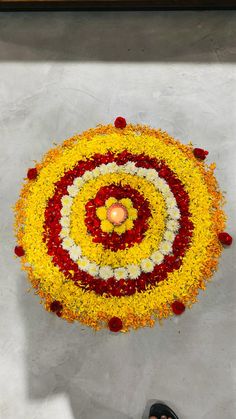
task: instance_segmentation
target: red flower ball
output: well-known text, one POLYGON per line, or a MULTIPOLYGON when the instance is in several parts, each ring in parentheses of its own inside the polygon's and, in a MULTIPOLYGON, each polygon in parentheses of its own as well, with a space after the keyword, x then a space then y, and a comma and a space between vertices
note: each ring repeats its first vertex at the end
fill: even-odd
POLYGON ((27 176, 29 180, 32 180, 37 178, 38 172, 37 174, 37 169, 35 168, 30 168, 27 173, 27 176))
POLYGON ((15 247, 14 251, 17 256, 20 257, 24 256, 25 253, 23 247, 21 246, 15 246, 15 247))
POLYGON ((117 117, 114 123, 115 127, 117 128, 121 128, 121 129, 125 128, 127 124, 125 118, 121 117, 117 117))
POLYGON ((172 303, 172 309, 174 314, 177 315, 181 315, 185 310, 185 306, 182 302, 178 301, 174 301, 174 303, 172 303))
POLYGON ((57 314, 61 311, 63 307, 61 303, 58 301, 57 300, 53 301, 50 305, 50 309, 51 311, 56 313, 57 314))
POLYGON ((204 160, 209 153, 209 152, 200 148, 194 148, 193 152, 195 157, 199 159, 204 160))
POLYGON ((218 237, 221 243, 225 245, 231 245, 233 240, 232 236, 230 235, 226 232, 222 232, 218 234, 218 237))
POLYGON ((108 325, 110 330, 110 331, 114 332, 118 332, 122 329, 123 325, 122 320, 120 318, 116 317, 112 317, 109 321, 108 325))

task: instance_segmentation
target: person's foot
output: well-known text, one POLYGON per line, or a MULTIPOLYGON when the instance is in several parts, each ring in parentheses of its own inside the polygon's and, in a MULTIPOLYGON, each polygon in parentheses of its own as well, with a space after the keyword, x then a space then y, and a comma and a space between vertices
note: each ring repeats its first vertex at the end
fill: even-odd
POLYGON ((166 405, 162 403, 156 403, 151 406, 149 415, 149 419, 178 419, 177 415, 173 411, 171 408, 166 405))
MULTIPOLYGON (((160 419, 173 419, 171 417, 167 418, 167 416, 161 416, 161 418, 160 419)), ((157 417, 153 416, 152 416, 148 419, 158 419, 157 417)))

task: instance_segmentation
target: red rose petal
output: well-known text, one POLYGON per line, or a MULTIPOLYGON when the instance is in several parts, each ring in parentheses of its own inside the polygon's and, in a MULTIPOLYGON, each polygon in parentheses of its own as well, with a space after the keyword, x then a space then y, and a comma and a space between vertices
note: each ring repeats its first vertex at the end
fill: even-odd
POLYGON ((14 251, 17 256, 20 257, 24 256, 25 252, 22 246, 15 246, 15 247, 14 251))
POLYGON ((221 243, 225 245, 231 245, 233 240, 232 236, 230 235, 226 232, 222 232, 218 234, 218 237, 221 243))
POLYGON ((209 152, 203 149, 199 148, 194 148, 193 152, 195 157, 199 159, 204 160, 209 153, 209 152))
POLYGON ((108 328, 109 326, 110 331, 114 332, 118 332, 122 329, 123 325, 122 320, 120 318, 116 317, 112 317, 109 321, 108 324, 108 328))
POLYGON ((114 124, 116 128, 120 128, 121 129, 125 128, 127 124, 125 118, 121 117, 117 117, 115 120, 114 124))
POLYGON ((174 314, 177 315, 181 315, 185 310, 185 306, 182 302, 178 301, 175 301, 171 306, 174 314))
POLYGON ((50 310, 53 312, 58 313, 56 314, 60 313, 63 307, 62 304, 58 301, 57 300, 53 301, 50 305, 50 310))
POLYGON ((30 168, 27 173, 27 176, 29 180, 32 180, 37 178, 38 173, 36 168, 30 168))

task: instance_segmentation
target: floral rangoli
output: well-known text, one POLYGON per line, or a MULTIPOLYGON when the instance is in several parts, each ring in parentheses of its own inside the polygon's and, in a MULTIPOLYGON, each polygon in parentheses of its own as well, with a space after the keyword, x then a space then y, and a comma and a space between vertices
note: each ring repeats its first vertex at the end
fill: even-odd
POLYGON ((127 124, 124 118, 118 117, 114 125, 100 126, 75 136, 48 152, 42 161, 29 170, 18 201, 15 206, 17 243, 15 254, 21 258, 22 268, 27 271, 32 285, 48 310, 69 321, 79 321, 97 330, 106 327, 115 332, 153 325, 156 319, 160 320, 172 315, 180 315, 197 300, 199 289, 205 289, 206 283, 216 269, 222 246, 231 244, 232 238, 225 230, 225 217, 222 207, 223 198, 214 175, 215 164, 206 165, 207 151, 188 145, 184 145, 170 137, 167 133, 144 126, 127 124))

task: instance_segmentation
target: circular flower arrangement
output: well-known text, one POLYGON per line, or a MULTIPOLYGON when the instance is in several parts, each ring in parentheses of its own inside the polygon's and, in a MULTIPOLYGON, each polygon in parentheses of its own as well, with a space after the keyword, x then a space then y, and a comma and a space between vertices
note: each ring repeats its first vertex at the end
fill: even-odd
POLYGON ((230 245, 233 239, 225 231, 225 216, 221 208, 222 197, 213 173, 215 166, 203 163, 208 151, 181 144, 164 132, 144 126, 127 124, 124 118, 118 117, 113 125, 101 126, 74 137, 48 152, 41 163, 29 169, 20 197, 15 207, 17 244, 15 254, 21 258, 23 269, 27 271, 33 287, 44 302, 46 309, 69 321, 77 320, 97 330, 106 327, 115 332, 153 325, 155 320, 181 314, 196 301, 199 289, 205 289, 205 284, 216 268, 222 245, 230 245))

